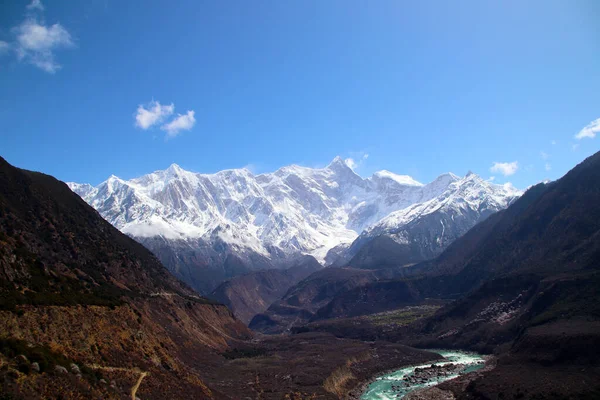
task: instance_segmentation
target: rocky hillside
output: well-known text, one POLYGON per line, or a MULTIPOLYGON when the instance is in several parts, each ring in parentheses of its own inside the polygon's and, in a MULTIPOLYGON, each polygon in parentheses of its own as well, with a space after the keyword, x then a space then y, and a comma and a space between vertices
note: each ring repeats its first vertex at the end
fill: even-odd
POLYGON ((129 398, 137 381, 144 381, 136 390, 141 398, 212 398, 214 394, 205 383, 201 372, 205 359, 218 358, 232 344, 248 338, 251 334, 226 307, 196 296, 192 290, 175 279, 148 250, 110 225, 64 184, 47 175, 16 169, 0 158, 0 336, 1 391, 16 398, 54 398, 60 393, 66 398, 129 398))

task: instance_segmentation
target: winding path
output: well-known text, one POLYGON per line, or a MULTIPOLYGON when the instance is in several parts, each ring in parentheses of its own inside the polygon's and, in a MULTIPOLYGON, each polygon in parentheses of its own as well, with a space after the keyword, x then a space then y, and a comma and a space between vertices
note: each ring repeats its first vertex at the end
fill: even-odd
POLYGON ((146 372, 141 372, 139 377, 135 385, 132 387, 131 392, 131 398, 132 400, 136 400, 136 393, 143 379, 148 373, 146 372))

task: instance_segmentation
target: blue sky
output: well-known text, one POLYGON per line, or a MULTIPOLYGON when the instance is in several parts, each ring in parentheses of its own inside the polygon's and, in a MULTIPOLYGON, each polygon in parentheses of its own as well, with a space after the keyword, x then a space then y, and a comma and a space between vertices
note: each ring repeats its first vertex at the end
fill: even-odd
POLYGON ((177 163, 186 169, 203 172, 248 166, 256 172, 266 172, 291 163, 322 167, 337 155, 354 160, 356 171, 365 177, 382 168, 427 182, 446 170, 462 175, 469 171, 523 188, 544 179, 555 179, 599 148, 600 114, 600 4, 597 0, 467 1, 239 1, 124 1, 102 0, 60 1, 12 1, 0 4, 0 155, 17 166, 46 172, 64 180, 98 184, 112 174, 128 179, 177 163))

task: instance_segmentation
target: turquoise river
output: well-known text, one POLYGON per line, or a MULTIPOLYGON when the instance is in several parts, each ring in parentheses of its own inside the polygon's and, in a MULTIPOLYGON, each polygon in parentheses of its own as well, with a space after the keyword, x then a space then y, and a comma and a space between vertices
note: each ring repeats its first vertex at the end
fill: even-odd
POLYGON ((429 350, 443 356, 445 359, 438 362, 412 366, 403 368, 391 373, 378 377, 368 387, 361 397, 361 400, 376 400, 399 399, 411 392, 421 388, 437 385, 442 382, 456 377, 461 373, 466 373, 474 371, 484 366, 484 360, 482 356, 476 353, 453 350, 429 350), (443 366, 448 366, 449 364, 460 365, 459 367, 444 375, 431 377, 424 382, 419 379, 415 383, 411 382, 410 378, 419 372, 417 368, 421 369, 431 367, 432 365, 443 366))

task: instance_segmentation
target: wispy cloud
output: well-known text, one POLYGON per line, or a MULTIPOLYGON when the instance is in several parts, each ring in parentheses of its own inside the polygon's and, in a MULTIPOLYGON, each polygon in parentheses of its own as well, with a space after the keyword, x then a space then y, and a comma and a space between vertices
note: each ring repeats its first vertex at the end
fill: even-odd
POLYGON ((546 171, 550 171, 552 168, 550 163, 545 163, 545 169, 546 171))
POLYGON ((513 161, 515 162, 508 162, 502 163, 498 162, 494 162, 490 170, 493 173, 499 173, 505 176, 509 176, 515 174, 519 167, 517 161, 513 161))
POLYGON ((581 130, 575 135, 575 138, 579 140, 586 138, 595 138, 595 137, 600 131, 600 118, 597 119, 591 122, 581 130))
POLYGON ((540 153, 540 157, 544 160, 548 160, 550 156, 546 152, 542 151, 540 153))
POLYGON ((186 112, 188 113, 182 115, 180 114, 171 121, 163 125, 161 129, 167 132, 167 137, 170 138, 177 136, 181 131, 188 130, 192 129, 196 122, 195 116, 195 111, 190 110, 186 112))
POLYGON ((8 42, 0 40, 0 56, 9 52, 10 46, 8 42))
POLYGON ((29 63, 49 73, 54 73, 63 67, 56 61, 54 52, 58 49, 73 47, 74 45, 72 38, 68 31, 59 23, 48 26, 33 19, 27 19, 20 25, 13 29, 17 36, 16 41, 16 46, 17 58, 21 61, 29 63))
POLYGON ((571 148, 573 152, 574 151, 578 150, 580 144, 578 143, 574 143, 576 144, 571 144, 571 148))
POLYGON ((552 146, 553 144, 553 146, 557 144, 557 141, 555 140, 550 140, 552 141, 550 142, 552 146))
POLYGON ((56 60, 55 51, 62 49, 71 48, 75 46, 74 41, 70 33, 59 22, 52 25, 46 25, 43 18, 44 7, 40 0, 34 0, 26 7, 27 11, 25 19, 17 26, 13 27, 11 31, 14 36, 13 42, 9 43, 4 41, 0 42, 0 54, 4 53, 13 48, 18 60, 35 66, 49 73, 54 73, 63 67, 56 60))
POLYGON ((354 156, 350 157, 349 157, 344 160, 346 164, 350 168, 353 170, 357 169, 366 162, 369 156, 369 154, 364 152, 360 152, 358 153, 352 155, 354 156))
POLYGON ((175 108, 174 104, 166 105, 161 105, 160 102, 154 100, 146 105, 139 105, 135 115, 135 125, 141 129, 146 130, 153 126, 162 122, 169 116, 173 114, 175 108))
POLYGON ((26 8, 29 10, 35 10, 44 11, 44 7, 40 0, 32 0, 32 1, 26 8))

